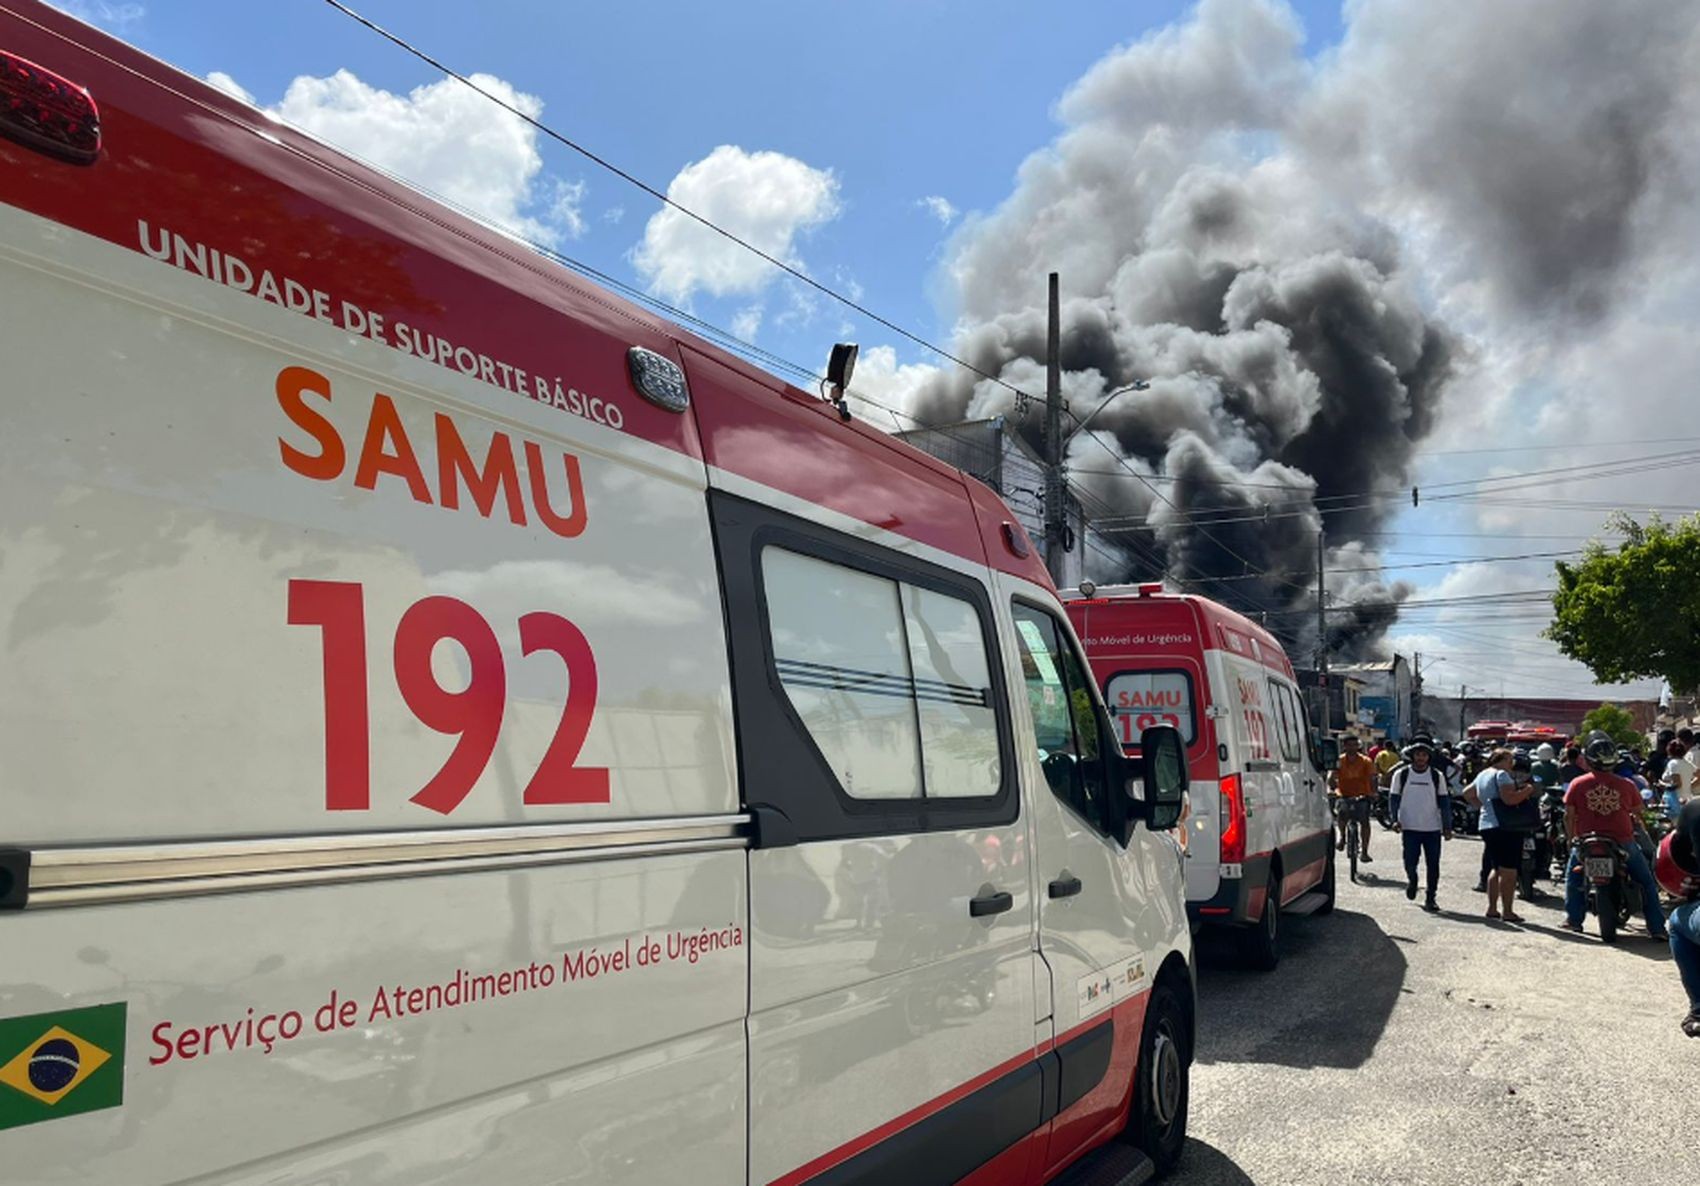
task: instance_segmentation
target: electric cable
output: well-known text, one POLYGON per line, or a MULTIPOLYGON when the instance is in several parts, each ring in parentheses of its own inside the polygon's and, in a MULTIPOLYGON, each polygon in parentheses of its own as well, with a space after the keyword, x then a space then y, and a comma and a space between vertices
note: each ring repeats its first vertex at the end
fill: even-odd
POLYGON ((1001 378, 987 372, 834 289, 668 196, 662 191, 485 88, 397 34, 381 26, 339 0, 323 0, 326 4, 429 66, 476 93, 548 137, 724 239, 748 251, 775 268, 919 346, 1029 401, 1035 397, 1001 378))

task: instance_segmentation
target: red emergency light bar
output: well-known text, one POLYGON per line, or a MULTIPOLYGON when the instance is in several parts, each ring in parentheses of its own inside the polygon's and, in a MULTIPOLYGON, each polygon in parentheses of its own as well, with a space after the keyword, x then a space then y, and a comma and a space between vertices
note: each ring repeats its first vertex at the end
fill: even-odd
POLYGON ((92 164, 99 156, 101 138, 98 108, 87 90, 21 57, 0 50, 0 132, 24 145, 78 164, 92 164))

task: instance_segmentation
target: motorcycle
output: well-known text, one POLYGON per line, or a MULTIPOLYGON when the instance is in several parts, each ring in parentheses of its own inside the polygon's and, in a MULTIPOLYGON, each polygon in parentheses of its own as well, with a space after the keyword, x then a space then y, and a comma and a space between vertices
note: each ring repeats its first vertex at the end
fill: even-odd
POLYGON ((1547 838, 1542 831, 1524 833, 1522 840, 1517 889, 1518 897, 1524 901, 1535 901, 1540 895, 1535 886, 1538 874, 1550 873, 1552 862, 1547 838))
POLYGON ((1386 786, 1378 786, 1372 811, 1375 819, 1380 823, 1384 830, 1391 830, 1394 822, 1392 817, 1390 799, 1390 789, 1386 786))
POLYGON ((1611 837, 1598 833, 1591 833, 1580 837, 1577 847, 1587 893, 1587 909, 1597 917, 1601 939, 1608 943, 1615 941, 1618 931, 1628 924, 1636 890, 1628 871, 1627 852, 1611 837))
POLYGON ((1562 882, 1564 878, 1564 865, 1569 849, 1562 792, 1548 791, 1543 793, 1541 801, 1541 812, 1544 832, 1549 854, 1549 881, 1562 882))

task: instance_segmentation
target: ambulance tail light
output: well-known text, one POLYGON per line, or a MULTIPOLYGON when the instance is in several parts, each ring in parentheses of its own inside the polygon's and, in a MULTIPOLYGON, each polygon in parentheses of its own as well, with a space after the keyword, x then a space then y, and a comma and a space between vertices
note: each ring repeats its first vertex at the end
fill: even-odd
POLYGON ((92 164, 98 157, 101 145, 99 114, 96 104, 86 89, 15 54, 0 51, 0 133, 29 147, 77 164, 92 164))
POLYGON ((1221 778, 1219 790, 1221 823, 1219 845, 1219 862, 1225 864, 1239 863, 1244 861, 1246 846, 1247 824, 1241 777, 1235 773, 1221 778))

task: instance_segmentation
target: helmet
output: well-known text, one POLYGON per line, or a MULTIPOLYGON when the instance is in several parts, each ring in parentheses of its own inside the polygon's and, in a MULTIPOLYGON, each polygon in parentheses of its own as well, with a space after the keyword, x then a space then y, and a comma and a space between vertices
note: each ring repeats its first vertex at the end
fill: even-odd
POLYGON ((1695 855, 1683 834, 1672 832, 1661 839, 1657 852, 1654 869, 1656 880, 1667 892, 1679 898, 1687 899, 1700 892, 1700 872, 1696 871, 1695 855))
POLYGON ((1537 760, 1544 761, 1551 761, 1555 758, 1556 752, 1553 746, 1549 743, 1543 743, 1534 750, 1534 756, 1537 760))
POLYGON ((1526 750, 1520 749, 1513 753, 1512 774, 1528 775, 1532 769, 1532 762, 1526 750))
POLYGON ((1618 764, 1618 748, 1616 742, 1605 732, 1597 730, 1590 733, 1584 741, 1584 754, 1593 769, 1609 771, 1618 764))
POLYGON ((1434 750, 1431 742, 1425 737, 1420 736, 1415 739, 1401 751, 1403 757, 1408 760, 1419 750, 1427 754, 1432 759, 1434 750))

